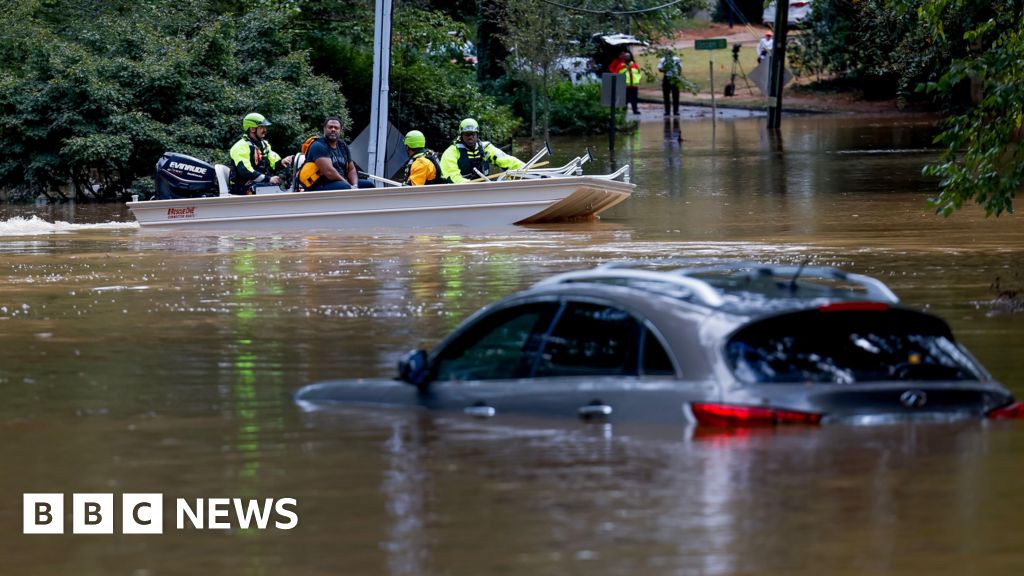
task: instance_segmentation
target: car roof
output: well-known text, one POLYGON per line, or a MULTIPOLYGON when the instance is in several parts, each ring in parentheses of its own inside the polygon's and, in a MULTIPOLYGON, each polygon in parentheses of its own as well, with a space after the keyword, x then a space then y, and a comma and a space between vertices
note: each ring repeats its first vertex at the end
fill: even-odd
POLYGON ((896 305, 900 300, 884 283, 873 277, 845 272, 834 267, 766 264, 753 262, 739 262, 706 266, 693 266, 677 260, 652 260, 639 262, 616 262, 604 264, 592 269, 563 273, 539 282, 525 292, 533 294, 548 292, 565 293, 584 286, 603 286, 620 288, 615 292, 621 299, 625 294, 620 290, 625 289, 644 299, 656 295, 716 312, 755 317, 848 302, 877 302, 896 305))

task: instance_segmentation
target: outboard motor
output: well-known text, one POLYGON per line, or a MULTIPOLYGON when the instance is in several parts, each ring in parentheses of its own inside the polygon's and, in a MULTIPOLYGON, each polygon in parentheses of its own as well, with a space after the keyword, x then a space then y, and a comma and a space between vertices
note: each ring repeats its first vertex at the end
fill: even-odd
POLYGON ((156 164, 156 199, 168 199, 191 198, 199 197, 218 196, 219 192, 217 178, 214 166, 189 155, 170 152, 165 152, 156 164))

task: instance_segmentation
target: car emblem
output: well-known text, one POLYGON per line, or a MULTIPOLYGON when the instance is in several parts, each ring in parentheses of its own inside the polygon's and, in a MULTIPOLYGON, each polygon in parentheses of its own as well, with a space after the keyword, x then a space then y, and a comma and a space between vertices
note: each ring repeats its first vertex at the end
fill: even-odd
POLYGON ((908 408, 914 409, 923 407, 927 402, 927 396, 925 392, 921 390, 907 390, 901 394, 900 399, 901 404, 908 408))

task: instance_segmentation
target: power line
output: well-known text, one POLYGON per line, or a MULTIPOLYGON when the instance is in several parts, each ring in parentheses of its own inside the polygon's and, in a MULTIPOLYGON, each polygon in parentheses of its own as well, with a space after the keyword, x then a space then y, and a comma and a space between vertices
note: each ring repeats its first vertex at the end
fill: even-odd
POLYGON ((580 12, 596 14, 619 16, 645 13, 664 9, 683 2, 685 0, 674 0, 665 4, 658 6, 636 10, 624 11, 602 10, 596 10, 565 5, 551 0, 540 0, 544 3, 565 9, 580 12))

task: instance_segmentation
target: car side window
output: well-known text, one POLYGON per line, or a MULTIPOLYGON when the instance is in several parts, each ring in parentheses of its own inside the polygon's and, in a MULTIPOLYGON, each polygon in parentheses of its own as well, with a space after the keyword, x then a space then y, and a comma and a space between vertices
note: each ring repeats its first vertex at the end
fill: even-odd
POLYGON ((437 355, 434 361, 435 380, 468 380, 524 378, 530 375, 542 342, 558 304, 554 302, 524 304, 499 310, 479 320, 437 355))
POLYGON ((675 369, 668 353, 658 338, 649 330, 645 328, 642 337, 642 360, 640 368, 641 373, 645 375, 675 375, 675 369))
POLYGON ((534 372, 535 377, 548 377, 590 375, 637 375, 640 333, 643 329, 638 320, 626 311, 607 305, 585 302, 568 302, 559 316, 553 329, 546 338, 534 372))

